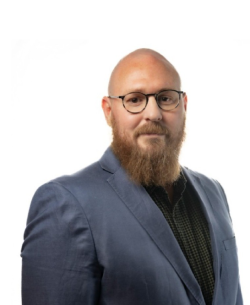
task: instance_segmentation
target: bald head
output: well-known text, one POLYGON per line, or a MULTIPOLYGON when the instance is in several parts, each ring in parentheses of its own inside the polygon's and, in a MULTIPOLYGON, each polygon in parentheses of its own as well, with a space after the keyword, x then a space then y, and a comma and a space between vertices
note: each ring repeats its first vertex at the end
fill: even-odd
MULTIPOLYGON (((177 84, 177 88, 176 89, 180 90, 181 84, 180 76, 173 65, 163 56, 159 53, 150 49, 146 49, 138 49, 130 53, 119 61, 112 72, 110 78, 109 82, 108 91, 109 95, 124 94, 128 92, 116 92, 119 91, 119 84, 124 81, 126 75, 136 73, 136 71, 146 69, 151 67, 157 65, 162 68, 174 79, 177 84)), ((152 79, 154 76, 152 74, 152 79)))

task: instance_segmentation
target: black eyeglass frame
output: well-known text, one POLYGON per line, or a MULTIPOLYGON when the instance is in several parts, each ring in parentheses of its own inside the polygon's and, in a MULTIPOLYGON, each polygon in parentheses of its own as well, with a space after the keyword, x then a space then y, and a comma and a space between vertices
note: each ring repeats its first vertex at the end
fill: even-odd
POLYGON ((140 113, 146 109, 148 102, 149 99, 147 98, 150 96, 154 96, 157 104, 160 109, 164 111, 171 111, 175 109, 179 106, 180 102, 180 95, 185 93, 184 91, 180 91, 172 89, 166 89, 164 90, 159 91, 161 92, 155 93, 145 94, 141 92, 132 92, 125 94, 127 95, 119 96, 108 96, 108 98, 118 98, 122 99, 122 102, 124 109, 130 113, 135 114, 140 113), (140 111, 136 112, 132 112, 127 109, 126 108, 124 104, 124 99, 128 94, 132 94, 133 93, 139 93, 145 96, 146 98, 146 103, 144 108, 140 111), (162 108, 161 107, 158 103, 158 95, 166 91, 173 91, 178 93, 179 95, 179 100, 177 104, 174 108, 170 110, 166 110, 162 108))

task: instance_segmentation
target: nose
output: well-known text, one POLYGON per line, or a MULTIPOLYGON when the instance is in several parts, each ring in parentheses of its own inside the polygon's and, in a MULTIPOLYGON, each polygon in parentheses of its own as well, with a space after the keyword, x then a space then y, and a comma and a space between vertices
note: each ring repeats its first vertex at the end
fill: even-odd
POLYGON ((144 117, 146 120, 155 121, 160 121, 162 118, 162 112, 158 105, 154 96, 149 96, 148 98, 148 102, 147 106, 143 112, 144 116, 144 117))

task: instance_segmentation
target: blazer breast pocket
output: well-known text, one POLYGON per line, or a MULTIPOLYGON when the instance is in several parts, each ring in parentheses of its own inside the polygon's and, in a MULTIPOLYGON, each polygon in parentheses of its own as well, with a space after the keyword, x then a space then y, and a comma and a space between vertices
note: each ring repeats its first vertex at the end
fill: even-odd
POLYGON ((235 248, 236 248, 236 243, 235 236, 231 238, 223 241, 225 250, 229 250, 235 248))

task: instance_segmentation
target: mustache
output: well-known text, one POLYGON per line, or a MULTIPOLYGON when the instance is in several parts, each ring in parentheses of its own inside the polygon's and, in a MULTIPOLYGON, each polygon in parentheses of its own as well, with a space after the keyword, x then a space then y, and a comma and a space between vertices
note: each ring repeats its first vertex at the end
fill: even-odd
POLYGON ((169 135, 169 133, 168 129, 164 126, 157 122, 150 122, 140 127, 136 130, 134 134, 135 138, 139 137, 142 134, 154 134, 169 135))

